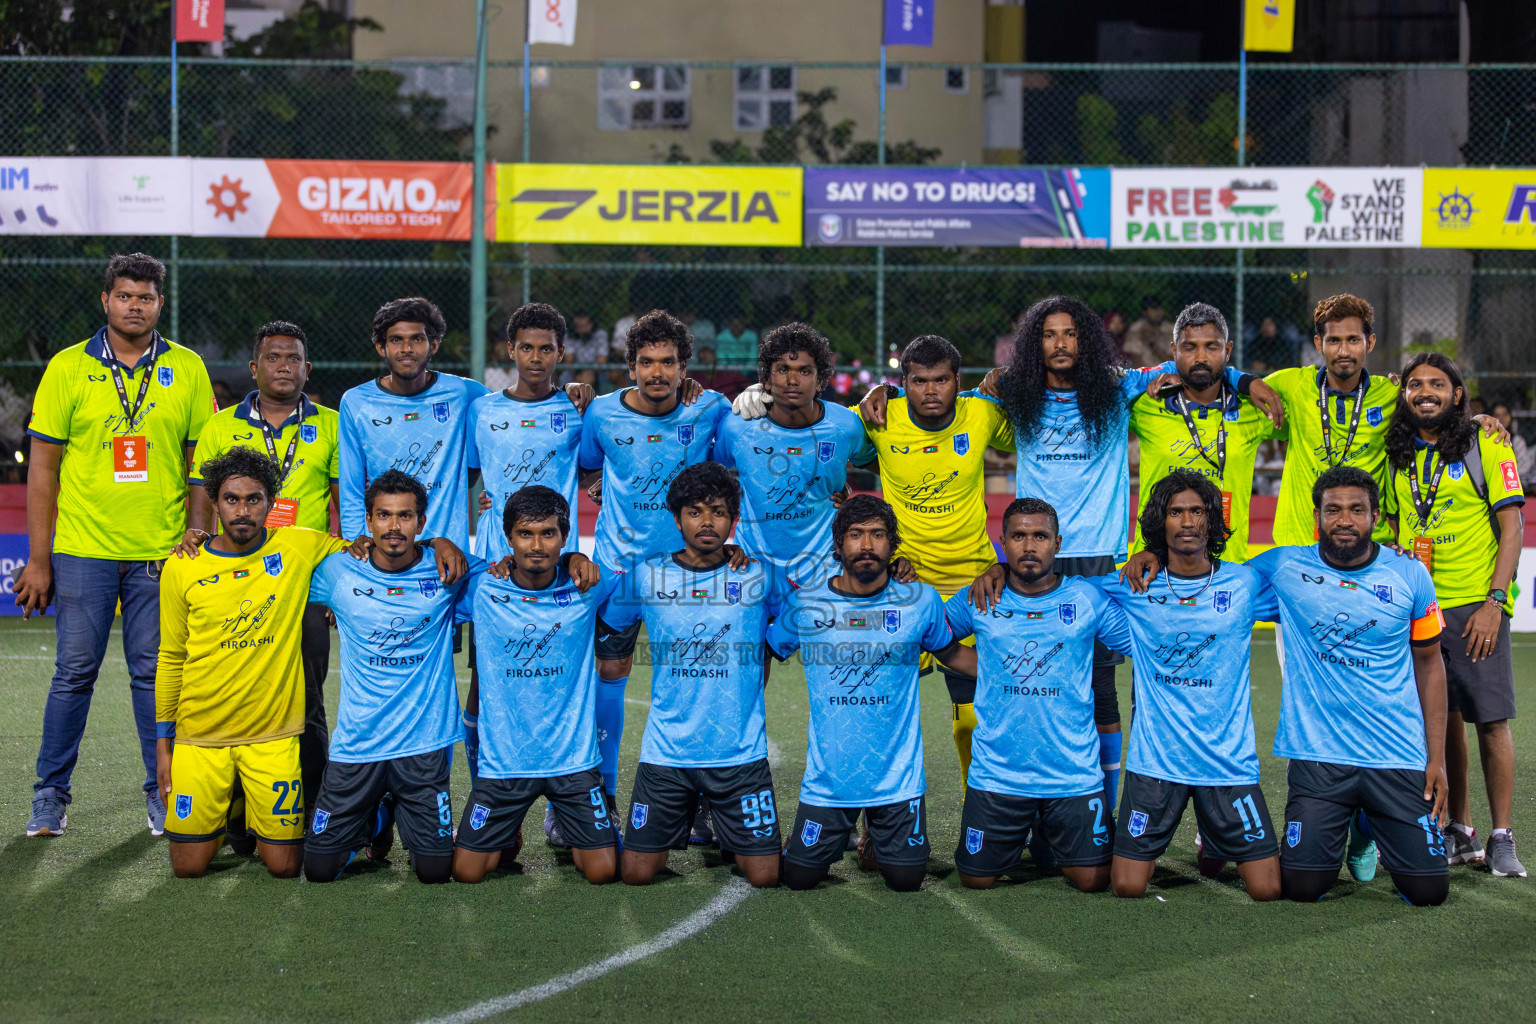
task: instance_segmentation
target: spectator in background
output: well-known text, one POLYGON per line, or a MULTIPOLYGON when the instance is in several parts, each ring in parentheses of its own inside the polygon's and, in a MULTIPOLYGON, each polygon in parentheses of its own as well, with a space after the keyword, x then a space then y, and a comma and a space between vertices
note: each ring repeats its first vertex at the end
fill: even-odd
MULTIPOLYGON (((577 313, 572 317, 571 327, 565 341, 564 362, 579 364, 602 364, 609 361, 611 351, 608 331, 596 326, 593 317, 588 313, 577 313)), ((597 371, 593 369, 581 369, 570 373, 569 380, 597 386, 597 371)))
POLYGON ((1012 360, 1017 324, 1023 314, 1019 314, 1009 326, 1005 332, 996 336, 993 345, 993 366, 1007 366, 1012 360))
POLYGON ((712 348, 716 345, 717 329, 713 321, 706 318, 700 318, 696 312, 690 308, 682 313, 679 318, 684 324, 688 326, 693 337, 695 346, 712 348))
POLYGON ((1249 328, 1245 335, 1247 351, 1251 358, 1264 360, 1271 367, 1287 367, 1296 365, 1296 356, 1303 340, 1298 330, 1288 322, 1283 328, 1273 317, 1265 316, 1256 329, 1249 328))
POLYGON ((1130 326, 1126 332, 1122 349, 1133 366, 1154 366, 1171 357, 1171 348, 1173 340, 1172 324, 1166 320, 1166 312, 1161 301, 1156 296, 1147 296, 1142 301, 1143 312, 1141 317, 1130 326))
POLYGON ((227 382, 223 380, 213 380, 212 387, 214 401, 218 409, 224 409, 234 404, 237 400, 227 382))
POLYGON ((1102 317, 1106 331, 1109 335, 1116 351, 1123 355, 1128 325, 1123 314, 1115 308, 1104 313, 1102 317))
POLYGON ((755 364, 759 343, 758 333, 745 325, 744 319, 740 316, 734 316, 728 319, 726 329, 716 332, 714 353, 719 362, 729 365, 748 365, 755 364))
POLYGON ((1471 398, 1469 404, 1469 412, 1473 417, 1487 414, 1487 407, 1485 402, 1480 398, 1471 398))
POLYGON ((1501 402, 1493 404, 1492 415, 1510 434, 1510 443, 1516 458, 1517 471, 1523 484, 1527 486, 1536 481, 1536 451, 1533 451, 1515 427, 1511 411, 1507 404, 1501 402))
POLYGON ((695 350, 694 357, 696 365, 695 377, 703 388, 718 392, 727 398, 733 400, 748 386, 755 382, 753 378, 735 370, 727 368, 718 368, 715 348, 703 347, 695 350))
POLYGON ((632 310, 616 322, 611 336, 608 362, 619 365, 607 374, 610 391, 621 389, 628 386, 626 345, 628 333, 640 315, 632 310))
POLYGON ((519 377, 504 331, 490 346, 491 361, 486 368, 483 382, 490 391, 495 392, 516 388, 519 377))

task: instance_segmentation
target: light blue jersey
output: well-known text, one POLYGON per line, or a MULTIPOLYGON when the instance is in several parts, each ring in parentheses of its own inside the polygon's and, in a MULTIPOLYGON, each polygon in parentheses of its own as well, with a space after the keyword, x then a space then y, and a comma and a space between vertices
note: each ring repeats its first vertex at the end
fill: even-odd
POLYGON ((1129 619, 1132 656, 1137 687, 1128 768, 1139 775, 1194 786, 1233 786, 1259 783, 1259 765, 1251 711, 1250 652, 1254 622, 1275 620, 1279 612, 1274 593, 1251 567, 1220 561, 1214 574, 1191 579, 1164 573, 1146 594, 1134 594, 1116 573, 1091 580, 1129 619))
POLYGON ((600 763, 595 718, 597 676, 594 650, 599 609, 616 585, 610 573, 583 595, 560 568, 550 586, 540 590, 525 590, 513 582, 482 573, 473 576, 458 607, 458 620, 475 622, 480 704, 478 718, 480 745, 478 775, 489 778, 548 778, 592 769, 600 763))
POLYGON ((1278 599, 1284 651, 1284 684, 1279 724, 1274 744, 1274 756, 1372 768, 1424 770, 1427 759, 1423 718, 1410 646, 1437 644, 1444 624, 1428 571, 1415 559, 1378 547, 1367 564, 1344 570, 1324 561, 1316 545, 1275 547, 1246 563, 1271 585, 1278 599))
POLYGON ((723 562, 707 571, 685 566, 671 554, 653 556, 627 575, 602 610, 603 624, 618 631, 644 620, 651 656, 651 702, 640 753, 640 762, 679 768, 731 767, 766 758, 763 644, 770 619, 781 613, 791 587, 771 566, 756 562, 737 572, 723 562))
MULTIPOLYGON (((340 642, 340 691, 336 724, 330 735, 329 759, 345 764, 371 763, 441 750, 464 738, 452 651, 455 604, 466 585, 467 577, 448 587, 440 583, 433 549, 422 546, 419 562, 395 574, 343 552, 326 557, 312 575, 308 600, 328 606, 335 615, 340 642)), ((471 559, 470 573, 482 572, 484 564, 471 559)))
POLYGON ((1129 633, 1124 614, 1084 579, 1061 576, 1057 585, 1043 594, 1025 595, 1008 586, 989 614, 980 614, 968 603, 968 591, 959 592, 946 601, 945 612, 956 639, 976 636, 978 675, 974 705, 977 725, 972 735, 972 760, 967 784, 976 790, 1028 798, 1065 798, 1100 792, 1105 788, 1094 716, 1092 675, 1095 638, 1116 650, 1128 647, 1129 633))
POLYGON ((679 404, 666 415, 654 416, 632 410, 622 403, 633 387, 595 399, 586 412, 578 458, 583 472, 602 468, 603 501, 596 525, 595 561, 605 569, 632 570, 651 555, 681 550, 683 542, 665 502, 671 481, 685 468, 708 460, 721 419, 730 414, 730 402, 714 391, 704 391, 692 405, 679 404))
MULTIPOLYGON (((1014 424, 1017 459, 1017 495, 1041 498, 1057 509, 1062 540, 1058 558, 1108 556, 1124 560, 1128 550, 1130 513, 1128 455, 1129 408, 1159 374, 1178 372, 1172 360, 1157 366, 1129 370, 1119 383, 1122 402, 1114 411, 1114 422, 1107 426, 1101 448, 1090 446, 1075 392, 1047 389, 1038 432, 1031 433, 1014 424)), ((1228 384, 1235 389, 1242 374, 1230 366, 1225 373, 1228 384)))
POLYGON ((827 556, 831 553, 831 523, 836 511, 830 497, 845 486, 847 464, 864 465, 877 457, 855 412, 831 402, 820 402, 822 417, 810 426, 795 428, 780 426, 768 416, 749 421, 734 415, 725 418, 715 443, 713 460, 739 471, 743 493, 741 512, 736 529, 736 542, 751 554, 764 559, 805 587, 826 579, 827 556))
POLYGON ((472 401, 488 392, 479 382, 439 372, 430 387, 415 395, 403 396, 383 390, 376 379, 345 392, 339 407, 340 425, 339 488, 342 535, 352 539, 367 533, 364 494, 369 483, 388 469, 400 469, 424 484, 428 495, 426 524, 420 535, 424 538, 446 537, 463 550, 469 551, 468 469, 477 466, 468 460, 469 410, 472 401))
POLYGON ((502 527, 505 504, 513 493, 529 485, 546 485, 561 494, 569 504, 571 525, 565 550, 575 551, 580 540, 576 522, 578 503, 578 454, 583 428, 583 418, 562 389, 555 389, 546 398, 535 401, 512 397, 503 392, 492 392, 471 403, 468 456, 470 464, 481 468, 483 485, 493 504, 477 518, 474 553, 494 563, 511 552, 502 527))
POLYGON ((793 593, 782 616, 769 627, 768 641, 775 654, 784 659, 800 649, 809 696, 807 761, 800 793, 800 802, 829 807, 874 807, 915 799, 926 792, 918 681, 920 653, 942 651, 955 642, 937 592, 927 584, 891 582, 877 593, 858 597, 839 591, 830 580, 793 593))

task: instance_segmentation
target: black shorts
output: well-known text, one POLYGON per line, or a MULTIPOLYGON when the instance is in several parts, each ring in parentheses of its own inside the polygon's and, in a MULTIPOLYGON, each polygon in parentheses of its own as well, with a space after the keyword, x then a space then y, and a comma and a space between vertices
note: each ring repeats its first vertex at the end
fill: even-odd
POLYGON ((1191 798, 1206 857, 1243 863, 1277 856, 1279 847, 1260 785, 1195 786, 1158 779, 1127 771, 1115 839, 1115 855, 1137 861, 1154 861, 1165 852, 1191 798))
POLYGON ((961 822, 961 838, 954 855, 956 869, 967 875, 993 878, 1019 865, 1030 829, 1041 830, 1058 864, 1065 866, 1096 866, 1111 862, 1114 826, 1106 810, 1102 791, 1076 797, 1054 798, 1031 798, 991 792, 967 787, 961 822))
MULTIPOLYGON (((1102 576, 1117 570, 1115 558, 1109 555, 1089 556, 1056 557, 1053 564, 1054 570, 1062 576, 1086 578, 1102 576)), ((1098 666, 1123 664, 1125 656, 1110 649, 1101 642, 1095 639, 1093 665, 1098 666)))
POLYGON ((597 769, 553 777, 497 779, 481 776, 476 779, 461 819, 455 843, 459 847, 472 852, 494 852, 515 846, 517 832, 532 804, 541 796, 547 798, 568 845, 578 849, 596 849, 616 846, 617 830, 604 794, 601 776, 597 769))
POLYGON ((1285 835, 1281 850, 1282 867, 1299 870, 1336 871, 1345 851, 1350 821, 1357 809, 1363 809, 1384 865, 1393 875, 1422 876, 1448 875, 1448 865, 1441 831, 1429 816, 1432 804, 1423 798, 1425 775, 1421 770, 1367 768, 1293 759, 1289 764, 1285 835))
POLYGON ((626 848, 642 854, 685 848, 701 797, 711 812, 714 831, 721 850, 745 856, 777 855, 781 845, 771 771, 766 758, 742 765, 713 768, 677 768, 641 762, 637 769, 630 807, 630 817, 623 841, 626 848))
POLYGON ((874 844, 876 862, 886 866, 926 864, 929 856, 926 829, 926 805, 925 796, 910 800, 867 808, 823 807, 800 802, 794 828, 784 851, 785 859, 805 867, 825 867, 836 862, 845 854, 849 835, 856 825, 859 815, 867 810, 869 835, 874 844))
POLYGON ((376 808, 387 791, 395 796, 395 819, 404 848, 420 856, 450 855, 453 847, 452 831, 453 819, 449 791, 450 765, 449 752, 445 749, 403 758, 357 764, 330 761, 327 766, 305 847, 317 853, 352 852, 371 841, 376 808))
POLYGON ((1462 635, 1473 613, 1483 607, 1483 602, 1442 609, 1446 625, 1441 635, 1441 650, 1446 669, 1448 710, 1460 713, 1466 722, 1485 723, 1515 718, 1515 700, 1509 615, 1501 614, 1493 657, 1473 663, 1466 655, 1466 640, 1462 635))
POLYGON ((638 621, 624 630, 604 635, 600 631, 595 642, 595 656, 597 660, 622 660, 631 656, 634 652, 642 623, 638 621))

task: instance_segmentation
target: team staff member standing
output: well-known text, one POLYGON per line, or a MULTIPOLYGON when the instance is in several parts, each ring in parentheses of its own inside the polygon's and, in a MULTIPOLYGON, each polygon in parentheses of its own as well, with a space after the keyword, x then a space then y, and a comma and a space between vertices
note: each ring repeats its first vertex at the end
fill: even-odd
MULTIPOLYGON (((182 544, 193 547, 210 537, 215 521, 214 505, 203 486, 202 467, 234 448, 248 448, 267 455, 276 467, 279 489, 266 523, 268 529, 295 525, 325 533, 329 532, 331 503, 339 507, 338 488, 339 420, 336 411, 314 404, 303 394, 311 368, 307 355, 307 338, 300 326, 277 320, 258 329, 249 368, 257 387, 238 404, 211 415, 199 436, 188 481, 189 527, 182 544)), ((323 604, 309 603, 302 621, 301 650, 305 682, 305 730, 300 742, 301 773, 308 807, 317 793, 326 764, 329 733, 323 698, 330 654, 330 630, 323 604)))
POLYGON ((122 603, 124 649, 145 774, 144 789, 149 827, 156 836, 164 830, 165 808, 155 786, 154 667, 159 646, 159 575, 161 560, 182 535, 188 451, 214 409, 211 384, 201 358, 154 330, 164 304, 165 267, 153 257, 139 253, 114 256, 106 267, 101 301, 108 323, 92 337, 54 355, 43 374, 28 431, 33 440, 27 494, 30 556, 15 582, 15 602, 27 617, 56 604, 57 656, 45 709, 28 836, 59 835, 66 827, 72 775, 117 606, 122 603))
POLYGON ((1448 628, 1441 647, 1446 667, 1448 702, 1446 745, 1449 821, 1444 830, 1450 864, 1484 861, 1485 853, 1471 826, 1466 721, 1476 726, 1493 827, 1486 853, 1487 868, 1497 877, 1527 877, 1517 857, 1510 821, 1514 782, 1514 754, 1508 719, 1515 717, 1512 649, 1509 634, 1513 600, 1508 590, 1518 569, 1523 533, 1523 492, 1511 446, 1480 436, 1476 425, 1468 418, 1466 392, 1458 368, 1442 354, 1417 354, 1405 367, 1393 423, 1386 440, 1392 487, 1385 504, 1395 516, 1398 545, 1428 568, 1448 628))

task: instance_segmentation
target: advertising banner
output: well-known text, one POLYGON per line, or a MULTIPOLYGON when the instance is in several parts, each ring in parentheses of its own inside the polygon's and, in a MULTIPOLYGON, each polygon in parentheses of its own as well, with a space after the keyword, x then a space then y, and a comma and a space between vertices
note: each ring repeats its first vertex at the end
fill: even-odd
POLYGON ((90 172, 91 160, 60 158, 0 157, 0 235, 81 235, 94 233, 91 217, 92 186, 90 172))
POLYGON ((723 245, 800 246, 802 209, 802 170, 797 168, 655 165, 630 166, 550 164, 503 164, 497 166, 497 192, 502 198, 496 218, 496 238, 502 242, 647 243, 666 245, 723 245))
POLYGON ((103 235, 184 235, 192 232, 187 200, 191 177, 191 160, 170 157, 152 158, 119 157, 90 159, 93 203, 91 233, 103 235))
MULTIPOLYGON (((28 534, 23 533, 15 534, 0 534, 0 615, 9 615, 20 616, 23 612, 14 603, 14 586, 15 576, 20 573, 30 554, 28 534)), ((51 604, 48 613, 53 613, 51 604)))
POLYGON ((933 45, 934 17, 933 7, 937 0, 885 0, 884 11, 884 30, 882 40, 885 45, 905 45, 929 47, 933 45))
POLYGON ((1421 206, 1423 171, 1415 168, 1246 168, 1118 169, 1112 171, 1112 248, 1388 248, 1420 246, 1421 217, 1414 214, 1421 206))
POLYGON ((1109 169, 900 169, 853 167, 810 167, 805 170, 805 240, 811 246, 901 246, 1106 247, 1109 228, 1109 169))
POLYGON ((1429 168, 1424 170, 1422 245, 1429 247, 1478 248, 1536 248, 1536 168, 1511 169, 1429 168))

